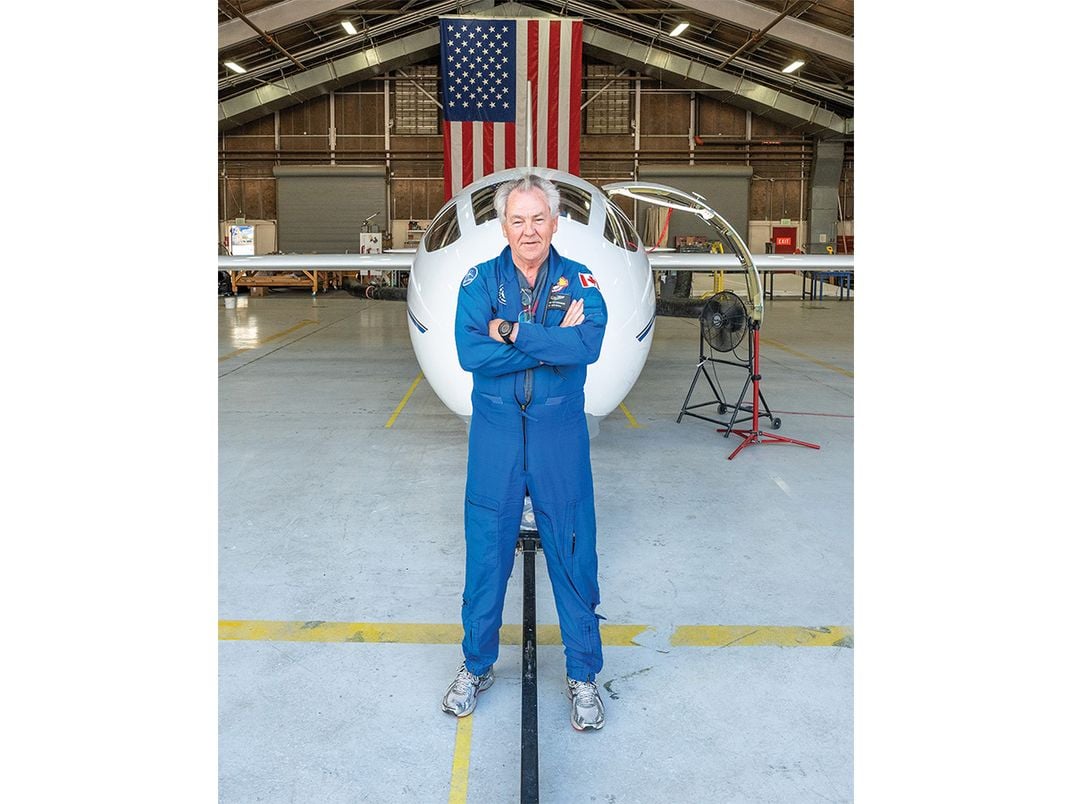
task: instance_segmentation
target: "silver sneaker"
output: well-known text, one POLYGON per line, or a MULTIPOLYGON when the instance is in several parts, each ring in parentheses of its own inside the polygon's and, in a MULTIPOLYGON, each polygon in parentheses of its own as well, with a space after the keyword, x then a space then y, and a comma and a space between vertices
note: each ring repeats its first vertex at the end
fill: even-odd
POLYGON ((476 707, 478 693, 484 691, 492 685, 494 678, 492 668, 479 677, 471 673, 463 662, 458 671, 456 677, 447 691, 442 701, 442 710, 458 717, 464 717, 470 714, 476 707))
POLYGON ((571 722, 574 729, 581 731, 589 729, 597 730, 602 728, 604 724, 604 706, 595 683, 577 681, 567 677, 569 696, 572 703, 571 712, 571 722))

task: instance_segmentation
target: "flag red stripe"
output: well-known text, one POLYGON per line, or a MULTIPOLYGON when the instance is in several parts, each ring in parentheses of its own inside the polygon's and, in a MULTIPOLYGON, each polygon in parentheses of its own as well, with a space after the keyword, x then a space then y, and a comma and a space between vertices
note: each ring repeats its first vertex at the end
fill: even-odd
POLYGON ((506 123, 504 127, 505 145, 505 168, 517 167, 516 150, 516 139, 517 125, 510 123, 506 123))
POLYGON ((474 165, 472 124, 467 122, 462 125, 462 147, 461 186, 464 187, 474 181, 474 165))
POLYGON ((537 104, 539 93, 538 61, 539 57, 539 20, 528 20, 527 25, 528 39, 528 78, 531 88, 531 96, 529 105, 528 128, 532 133, 531 142, 531 148, 532 160, 534 165, 538 162, 537 157, 538 149, 536 117, 537 104))
POLYGON ((483 122, 483 172, 482 177, 495 172, 494 161, 494 123, 490 122, 483 122))
POLYGON ((548 94, 548 109, 547 116, 548 120, 547 139, 547 167, 558 169, 558 139, 559 133, 557 124, 559 111, 559 82, 561 25, 560 21, 552 21, 549 26, 549 50, 547 88, 548 94))

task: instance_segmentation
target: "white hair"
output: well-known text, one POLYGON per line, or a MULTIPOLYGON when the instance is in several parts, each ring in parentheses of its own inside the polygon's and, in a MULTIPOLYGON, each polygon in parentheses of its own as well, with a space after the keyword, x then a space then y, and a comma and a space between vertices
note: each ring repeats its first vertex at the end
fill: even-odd
POLYGON ((525 174, 517 179, 505 182, 497 188, 494 199, 494 206, 500 223, 506 225, 506 207, 510 194, 516 190, 526 191, 537 190, 543 193, 553 218, 558 216, 560 203, 560 195, 558 190, 552 182, 534 174, 525 174))

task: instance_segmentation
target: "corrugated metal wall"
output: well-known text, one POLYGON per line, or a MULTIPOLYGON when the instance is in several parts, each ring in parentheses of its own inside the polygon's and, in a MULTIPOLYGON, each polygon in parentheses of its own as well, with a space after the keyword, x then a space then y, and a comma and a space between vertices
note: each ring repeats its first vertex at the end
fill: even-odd
POLYGON ((386 227, 386 175, 384 166, 326 166, 276 166, 273 171, 277 181, 279 225, 279 250, 283 252, 358 253, 360 246, 361 223, 372 214, 377 213, 372 222, 378 230, 386 227))

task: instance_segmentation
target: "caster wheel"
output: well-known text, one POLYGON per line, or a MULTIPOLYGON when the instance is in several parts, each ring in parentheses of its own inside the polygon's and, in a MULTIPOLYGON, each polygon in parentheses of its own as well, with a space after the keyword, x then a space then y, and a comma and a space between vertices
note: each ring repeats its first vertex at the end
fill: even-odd
POLYGON ((718 412, 721 416, 727 412, 727 408, 724 404, 720 404, 718 408, 718 412))
POLYGON ((772 428, 776 430, 780 429, 781 423, 780 418, 774 418, 772 421, 772 428))

